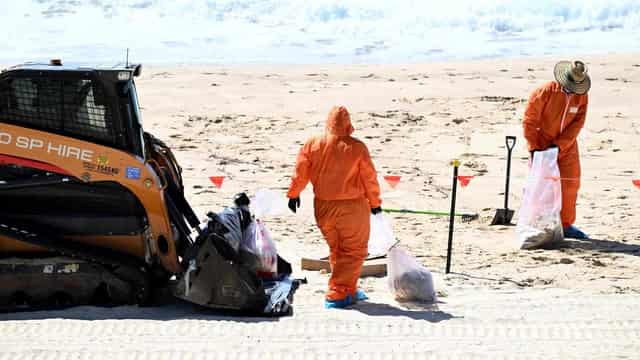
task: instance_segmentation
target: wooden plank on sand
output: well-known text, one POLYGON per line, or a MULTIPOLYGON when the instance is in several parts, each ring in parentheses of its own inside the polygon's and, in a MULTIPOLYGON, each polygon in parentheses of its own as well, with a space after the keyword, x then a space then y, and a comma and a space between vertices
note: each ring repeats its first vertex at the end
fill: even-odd
MULTIPOLYGON (((386 267, 387 260, 384 258, 378 258, 376 259, 365 260, 362 270, 361 277, 376 276, 382 276, 386 275, 387 265, 386 267)), ((324 270, 328 273, 331 272, 330 265, 328 259, 323 259, 301 258, 301 267, 303 270, 318 271, 324 270)))

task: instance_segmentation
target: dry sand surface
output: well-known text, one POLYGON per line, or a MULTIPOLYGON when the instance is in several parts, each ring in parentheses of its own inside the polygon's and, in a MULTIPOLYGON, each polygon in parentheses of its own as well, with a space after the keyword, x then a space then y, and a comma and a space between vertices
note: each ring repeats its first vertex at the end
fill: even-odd
POLYGON ((296 300, 296 312, 293 317, 278 319, 235 318, 219 316, 184 305, 178 305, 141 309, 134 307, 107 309, 80 307, 64 311, 10 314, 1 325, 0 360, 39 359, 46 360, 69 359, 186 359, 290 360, 305 359, 351 360, 356 359, 392 360, 436 359, 637 359, 640 348, 640 319, 637 308, 637 295, 596 295, 559 290, 495 291, 483 289, 451 291, 450 297, 435 305, 401 307, 382 291, 373 293, 371 303, 358 305, 352 310, 322 310, 321 294, 316 294, 313 288, 319 288, 321 282, 315 281, 311 286, 300 291, 296 300))
POLYGON ((345 358, 501 358, 639 358, 640 311, 636 305, 640 288, 640 215, 636 210, 640 193, 631 180, 640 178, 640 109, 637 105, 640 86, 640 61, 636 55, 585 56, 593 80, 586 126, 579 138, 584 178, 578 201, 578 225, 593 237, 587 241, 568 240, 551 250, 518 251, 514 227, 488 226, 497 207, 502 207, 506 162, 505 135, 519 136, 513 156, 510 208, 518 210, 527 169, 527 153, 520 122, 530 91, 552 78, 553 58, 400 65, 219 66, 147 67, 137 84, 146 129, 170 144, 184 169, 187 197, 199 214, 230 204, 234 193, 267 188, 285 193, 298 149, 308 136, 322 132, 327 112, 336 103, 349 107, 357 136, 368 145, 380 175, 399 175, 403 178, 395 191, 383 183, 383 206, 448 211, 451 186, 451 159, 462 160, 461 175, 475 175, 468 187, 458 189, 458 208, 480 213, 479 220, 467 223, 456 222, 452 274, 444 275, 448 219, 423 215, 392 215, 395 233, 402 245, 433 271, 441 302, 430 306, 398 304, 389 295, 384 278, 366 278, 361 284, 372 300, 351 311, 325 311, 321 305, 328 275, 299 270, 300 257, 325 257, 327 249, 313 219, 311 188, 303 194, 300 214, 265 219, 281 253, 294 264, 295 276, 310 279, 296 294, 294 318, 271 321, 223 318, 182 305, 149 309, 123 308, 113 309, 79 308, 61 312, 0 315, 0 345, 7 358, 40 356, 44 358, 99 357, 147 358, 154 355, 169 358, 195 358, 231 352, 230 358, 277 358, 288 351, 292 358, 345 358), (214 187, 207 176, 226 176, 221 190, 214 187))

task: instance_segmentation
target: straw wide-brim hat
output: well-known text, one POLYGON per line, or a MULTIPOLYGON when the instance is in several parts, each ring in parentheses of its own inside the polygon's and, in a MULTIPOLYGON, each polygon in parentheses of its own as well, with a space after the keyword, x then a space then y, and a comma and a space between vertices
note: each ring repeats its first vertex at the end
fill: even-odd
POLYGON ((586 65, 581 61, 559 61, 554 68, 554 75, 557 82, 566 89, 576 94, 581 95, 586 94, 589 90, 591 85, 591 81, 587 71, 588 71, 586 65))

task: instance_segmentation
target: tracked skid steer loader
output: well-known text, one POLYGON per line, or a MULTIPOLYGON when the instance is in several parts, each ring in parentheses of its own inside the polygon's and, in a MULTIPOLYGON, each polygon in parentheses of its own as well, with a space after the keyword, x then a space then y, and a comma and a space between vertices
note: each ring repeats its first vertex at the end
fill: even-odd
MULTIPOLYGON (((235 310, 242 313, 277 315, 290 314, 293 295, 300 282, 291 278, 291 266, 278 255, 278 270, 270 279, 261 276, 239 251, 224 241, 229 230, 213 212, 202 223, 185 198, 181 169, 168 146, 143 129, 134 80, 140 73, 141 65, 106 68, 63 66, 58 60, 47 64, 28 64, 11 67, 0 72, 0 311, 11 311, 88 304, 109 305, 132 304, 149 304, 156 293, 169 289, 176 297, 210 308, 235 310)), ((238 197, 235 205, 247 209, 247 197, 238 197)), ((245 225, 251 214, 244 210, 237 212, 245 225)))

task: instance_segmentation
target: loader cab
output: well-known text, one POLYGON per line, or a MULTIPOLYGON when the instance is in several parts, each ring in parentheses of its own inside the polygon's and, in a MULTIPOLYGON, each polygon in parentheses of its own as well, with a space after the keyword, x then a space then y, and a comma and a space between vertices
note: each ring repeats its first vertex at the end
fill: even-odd
MULTIPOLYGON (((0 145, 6 145, 8 150, 28 150, 26 155, 5 154, 0 146, 0 203, 18 204, 0 211, 0 218, 27 222, 31 226, 45 226, 67 236, 128 236, 126 248, 138 254, 144 247, 140 241, 149 226, 159 228, 165 226, 165 238, 158 247, 170 250, 169 240, 186 242, 192 231, 184 222, 185 216, 191 226, 199 225, 199 220, 184 197, 184 188, 180 168, 170 148, 161 141, 143 130, 137 93, 134 78, 140 74, 140 66, 118 67, 91 67, 63 65, 58 61, 47 64, 25 64, 12 67, 0 72, 0 145), (121 164, 119 168, 113 168, 96 153, 95 162, 82 158, 82 152, 104 147, 113 149, 121 164), (143 167, 152 174, 145 180, 144 198, 125 183, 138 181, 143 167), (64 161, 71 158, 68 153, 82 161, 84 173, 76 172, 71 178, 64 161), (58 158, 55 164, 42 161, 31 148, 46 149, 46 153, 67 154, 58 158), (8 125, 32 131, 12 135, 2 131, 8 125), (154 223, 145 204, 160 204, 154 223), (68 138, 57 141, 48 141, 49 133, 68 138), (167 223, 177 224, 178 229, 171 234, 167 223), (97 181, 90 172, 109 176, 97 181), (47 201, 37 208, 31 206, 46 197, 47 201), (159 187, 153 187, 153 178, 157 179, 159 187), (99 165, 105 169, 94 171, 99 165)), ((16 250, 11 243, 3 247, 0 236, 0 253, 16 250)))
POLYGON ((0 72, 0 122, 63 135, 119 149, 145 159, 145 148, 142 124, 134 79, 141 71, 140 65, 125 67, 90 67, 67 65, 55 60, 47 64, 29 63, 12 67, 0 72))

